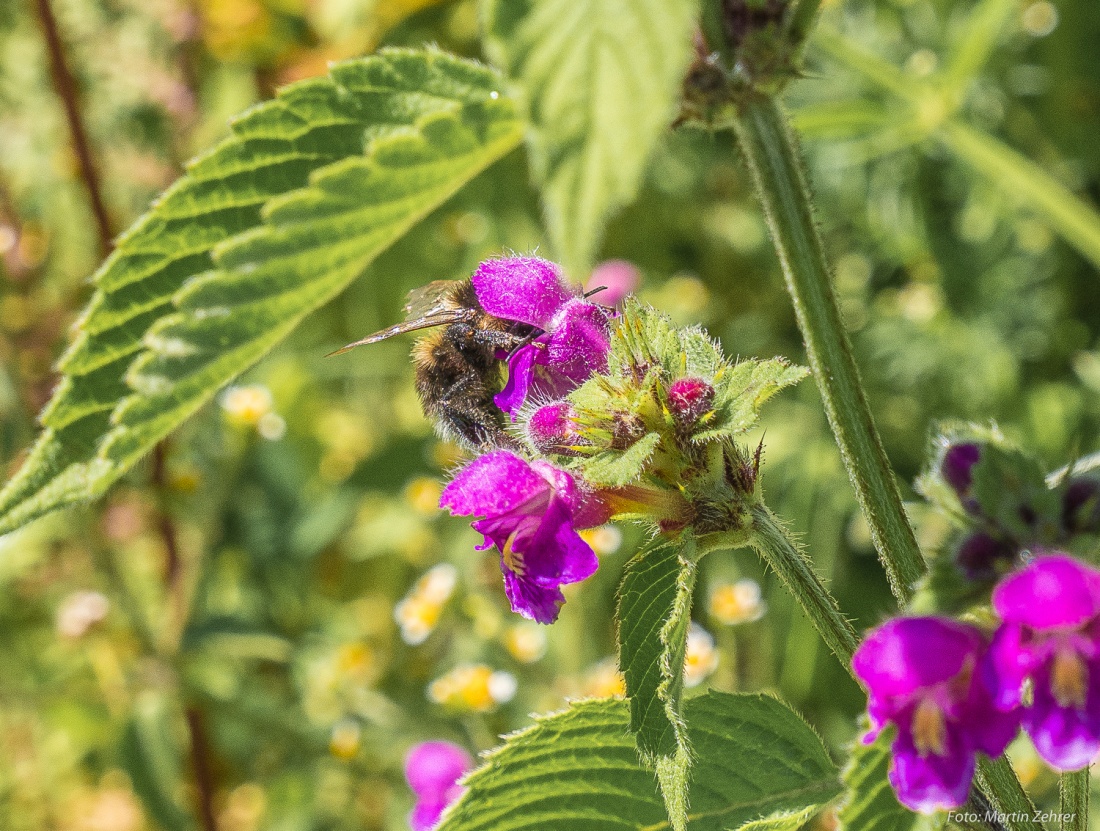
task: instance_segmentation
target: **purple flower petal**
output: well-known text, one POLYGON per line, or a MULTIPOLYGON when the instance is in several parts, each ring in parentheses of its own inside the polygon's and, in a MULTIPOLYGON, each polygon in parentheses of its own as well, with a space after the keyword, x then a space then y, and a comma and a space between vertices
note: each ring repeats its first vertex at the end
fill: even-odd
POLYGON ((591 547, 575 532, 579 522, 601 523, 606 520, 606 508, 599 510, 603 502, 578 484, 571 474, 544 461, 529 462, 508 451, 494 451, 479 458, 460 471, 443 492, 440 504, 455 513, 480 515, 471 526, 485 536, 484 549, 494 544, 500 552, 507 594, 515 611, 542 622, 553 622, 564 599, 558 586, 587 578, 599 564, 591 547))
POLYGON ((1040 663, 1038 654, 1023 647, 1024 632, 1023 627, 1013 624, 1002 624, 996 632, 986 655, 985 667, 983 669, 985 682, 992 694, 995 705, 1001 709, 1009 709, 1019 704, 1023 683, 1040 663))
POLYGON ((959 744, 957 737, 948 732, 943 754, 918 752, 907 732, 900 731, 893 744, 893 757, 888 776, 900 802, 911 810, 924 813, 957 808, 966 801, 976 765, 974 753, 959 744))
POLYGON ((417 796, 427 800, 442 800, 464 774, 473 768, 473 760, 468 752, 458 745, 445 741, 429 741, 418 744, 411 748, 406 756, 404 765, 406 779, 411 789, 417 796))
POLYGON ((1033 704, 1024 713, 1024 727, 1041 758, 1059 771, 1079 770, 1092 763, 1100 752, 1100 663, 1095 662, 1086 669, 1089 676, 1087 696, 1083 707, 1066 706, 1055 699, 1049 663, 1035 675, 1033 688, 1033 704))
POLYGON ((1016 554, 1012 546, 987 534, 979 532, 972 535, 963 540, 955 554, 955 561, 969 580, 988 580, 996 576, 996 563, 1009 561, 1016 554))
POLYGON ((561 606, 564 602, 564 596, 557 586, 544 586, 521 578, 501 564, 504 575, 505 591, 510 603, 512 610, 527 618, 543 624, 553 623, 557 619, 561 606))
POLYGON ((457 515, 474 515, 497 516, 521 509, 525 505, 543 496, 549 497, 550 485, 527 462, 509 451, 497 450, 480 456, 457 473, 454 478, 442 491, 440 505, 457 515))
POLYGON ((575 299, 566 304, 550 325, 546 362, 553 369, 578 385, 595 373, 606 371, 609 346, 610 322, 604 309, 583 300, 575 299))
POLYGON ((981 452, 979 445, 972 443, 963 443, 950 446, 944 454, 941 464, 941 473, 945 481, 962 497, 970 488, 972 483, 972 470, 975 464, 979 461, 981 452))
POLYGON ((918 690, 945 682, 958 674, 968 659, 974 657, 982 642, 980 633, 972 627, 946 619, 929 617, 895 618, 873 630, 860 645, 853 658, 852 664, 856 675, 875 699, 909 695, 918 690))
POLYGON ((504 412, 512 416, 514 422, 517 413, 525 401, 532 383, 535 364, 544 348, 540 345, 529 343, 516 349, 508 358, 508 378, 501 392, 494 396, 494 404, 504 412))
POLYGON ((448 803, 434 800, 418 800, 408 818, 409 825, 412 831, 433 831, 448 803))
POLYGON ((564 499, 559 497, 552 499, 537 529, 529 541, 525 541, 525 550, 522 555, 525 567, 524 578, 545 585, 557 585, 578 582, 592 575, 598 567, 598 560, 592 548, 574 531, 572 513, 564 499))
POLYGON ((497 317, 521 322, 545 330, 555 313, 574 296, 563 283, 558 266, 543 259, 531 257, 514 257, 484 261, 471 277, 475 293, 484 310, 497 317))
POLYGON ((1080 626, 1100 613, 1100 573, 1073 558, 1059 554, 1037 557, 1026 567, 1008 576, 994 589, 992 600, 995 611, 1006 622, 1021 624, 1035 630, 1040 630, 1080 626))
POLYGON ((642 281, 641 273, 633 263, 625 260, 609 260, 598 265, 593 271, 585 286, 585 291, 589 292, 600 287, 605 287, 595 298, 600 304, 607 306, 615 306, 628 295, 635 291, 642 281))

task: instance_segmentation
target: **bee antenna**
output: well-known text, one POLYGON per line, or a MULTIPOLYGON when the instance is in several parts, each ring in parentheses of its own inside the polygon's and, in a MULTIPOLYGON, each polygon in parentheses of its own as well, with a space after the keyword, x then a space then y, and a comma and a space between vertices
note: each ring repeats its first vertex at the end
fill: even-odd
POLYGON ((600 292, 608 289, 607 285, 603 285, 594 288, 584 293, 582 297, 586 299, 600 292))

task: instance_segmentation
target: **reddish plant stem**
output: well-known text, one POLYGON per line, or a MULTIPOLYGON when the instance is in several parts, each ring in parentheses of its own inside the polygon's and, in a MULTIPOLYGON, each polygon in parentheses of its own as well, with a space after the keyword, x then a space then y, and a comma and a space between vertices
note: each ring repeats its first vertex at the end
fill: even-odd
MULTIPOLYGON (((67 61, 65 50, 49 0, 35 0, 35 6, 49 55, 51 77, 55 90, 62 102, 69 128, 72 143, 95 221, 102 255, 106 256, 113 248, 114 233, 102 193, 101 180, 82 117, 79 94, 75 80, 67 61)), ((164 498, 167 487, 165 446, 162 441, 153 450, 151 481, 160 501, 157 522, 157 528, 165 549, 165 581, 180 631, 183 627, 186 603, 182 564, 175 526, 164 498)), ((204 831, 219 831, 213 804, 216 786, 210 761, 210 746, 202 713, 197 707, 190 705, 183 710, 190 740, 190 755, 196 793, 197 812, 204 831)))
POLYGON ((181 560, 174 524, 163 499, 167 488, 166 455, 166 447, 164 442, 160 442, 153 448, 152 457, 151 484, 155 490, 160 504, 157 513, 157 525, 165 550, 165 582, 174 601, 180 591, 180 581, 182 573, 181 560))
POLYGON ((68 63, 55 16, 48 0, 35 0, 35 7, 47 48, 53 86, 63 105, 73 147, 88 196, 97 229, 101 256, 106 256, 112 250, 114 234, 102 193, 101 181, 81 114, 79 93, 75 79, 68 63))
MULTIPOLYGON (((166 498, 167 488, 166 443, 162 441, 153 449, 150 483, 158 498, 157 528, 165 550, 165 563, 164 578, 176 634, 182 633, 188 608, 187 587, 183 572, 183 564, 175 527, 166 498)), ((216 786, 210 761, 211 749, 201 711, 193 705, 186 705, 184 712, 189 734, 190 759, 195 788, 196 810, 204 831, 219 831, 212 803, 216 786)))
POLYGON ((216 817, 213 808, 213 802, 215 786, 213 773, 210 764, 210 750, 203 715, 197 707, 190 706, 185 709, 191 748, 191 759, 199 809, 199 817, 204 831, 219 831, 216 817))

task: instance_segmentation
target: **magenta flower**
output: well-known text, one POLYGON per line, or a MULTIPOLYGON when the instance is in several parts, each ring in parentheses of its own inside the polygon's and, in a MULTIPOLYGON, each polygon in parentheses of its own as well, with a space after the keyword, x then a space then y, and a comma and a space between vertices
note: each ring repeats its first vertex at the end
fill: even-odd
POLYGON ((591 374, 606 371, 610 331, 609 315, 601 306, 586 300, 567 288, 556 264, 534 257, 514 257, 483 262, 472 276, 475 293, 484 310, 494 316, 527 324, 543 332, 508 355, 509 376, 505 387, 494 399, 500 408, 513 417, 530 396, 546 399, 561 398, 586 380, 591 374))
POLYGON ((579 455, 572 447, 585 442, 580 434, 575 420, 576 414, 572 406, 566 401, 558 401, 541 406, 532 413, 527 423, 527 434, 533 446, 541 453, 552 453, 560 455, 579 455))
POLYGON ((980 672, 976 672, 985 650, 985 638, 977 628, 947 619, 932 617, 895 618, 871 631, 856 651, 852 663, 855 674, 868 693, 868 713, 872 726, 864 741, 870 744, 888 722, 898 728, 888 777, 901 802, 914 811, 926 812, 957 807, 965 803, 975 768, 977 751, 993 756, 1001 754, 1018 729, 1018 714, 997 710, 980 672))
POLYGON ((633 293, 641 283, 642 276, 637 267, 628 260, 606 260, 596 266, 585 285, 585 291, 590 292, 602 288, 598 298, 603 305, 616 306, 628 295, 633 293))
POLYGON ((480 551, 494 545, 500 553, 506 592, 513 611, 543 624, 555 621, 564 600, 560 585, 582 581, 596 570, 598 563, 594 551, 579 535, 576 529, 597 526, 607 520, 607 510, 596 496, 584 490, 570 474, 542 461, 529 462, 508 451, 499 450, 484 454, 461 470, 442 492, 440 505, 457 515, 483 515, 471 526, 486 537, 480 551))
POLYGON ((1043 555, 1003 580, 993 591, 993 606, 1003 622, 995 634, 989 653, 987 674, 995 686, 997 706, 1005 708, 1019 705, 1024 681, 1031 680, 1032 702, 1023 712, 1023 725, 1041 757, 1052 766, 1063 771, 1079 769, 1089 764, 1100 751, 1100 572, 1064 554, 1043 555))
POLYGON ((461 796, 464 790, 458 783, 459 779, 473 767, 473 760, 463 748, 447 741, 430 741, 414 745, 405 758, 405 777, 411 789, 418 798, 408 819, 412 831, 430 831, 437 823, 444 810, 461 796))

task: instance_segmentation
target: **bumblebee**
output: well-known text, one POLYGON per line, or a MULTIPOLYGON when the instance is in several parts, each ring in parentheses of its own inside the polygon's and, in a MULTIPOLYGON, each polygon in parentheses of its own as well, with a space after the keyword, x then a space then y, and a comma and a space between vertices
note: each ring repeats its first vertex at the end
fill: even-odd
POLYGON ((527 324, 501 319, 485 312, 478 301, 471 280, 436 281, 410 292, 404 321, 346 346, 330 354, 341 354, 359 346, 378 342, 397 335, 437 327, 443 327, 418 339, 412 351, 416 389, 424 411, 436 424, 441 435, 480 451, 503 447, 518 450, 518 443, 505 429, 504 416, 492 399, 501 389, 501 361, 497 355, 510 352, 541 334, 541 330, 527 324))

